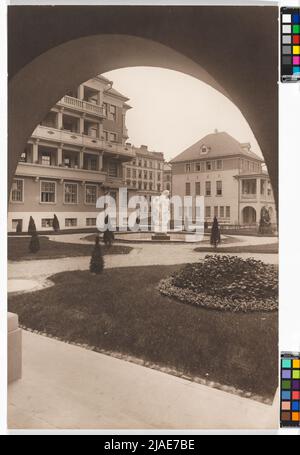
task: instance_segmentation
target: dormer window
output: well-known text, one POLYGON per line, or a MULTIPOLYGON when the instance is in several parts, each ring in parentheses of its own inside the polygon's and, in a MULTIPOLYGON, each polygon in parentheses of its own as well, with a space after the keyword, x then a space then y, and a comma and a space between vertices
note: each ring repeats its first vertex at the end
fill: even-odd
POLYGON ((207 146, 203 145, 200 150, 200 153, 203 154, 207 154, 209 150, 207 146))

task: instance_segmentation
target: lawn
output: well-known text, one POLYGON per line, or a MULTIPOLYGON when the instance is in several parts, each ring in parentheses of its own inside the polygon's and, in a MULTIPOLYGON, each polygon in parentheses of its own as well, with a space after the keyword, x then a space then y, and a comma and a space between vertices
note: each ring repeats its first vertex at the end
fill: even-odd
POLYGON ((181 303, 170 298, 160 295, 157 289, 160 280, 183 266, 153 266, 107 269, 100 275, 92 275, 89 271, 64 272, 52 276, 55 286, 37 292, 9 296, 9 311, 18 313, 21 324, 29 328, 48 333, 61 339, 95 346, 104 350, 133 356, 165 367, 174 368, 183 373, 234 387, 269 399, 273 398, 277 385, 277 312, 235 313, 210 310, 181 303))
POLYGON ((250 253, 273 254, 278 254, 278 242, 276 243, 258 245, 238 246, 231 246, 222 247, 222 243, 218 246, 216 250, 204 246, 202 247, 198 247, 193 251, 200 252, 210 252, 215 251, 213 252, 232 253, 250 253))
MULTIPOLYGON (((40 244, 40 250, 34 254, 29 252, 28 247, 30 241, 30 237, 8 237, 8 260, 16 261, 40 259, 51 259, 67 257, 82 256, 90 256, 93 248, 92 244, 77 244, 52 241, 45 237, 39 236, 40 244)), ((108 248, 103 245, 103 254, 128 254, 133 249, 128 246, 114 245, 110 248, 108 248)))

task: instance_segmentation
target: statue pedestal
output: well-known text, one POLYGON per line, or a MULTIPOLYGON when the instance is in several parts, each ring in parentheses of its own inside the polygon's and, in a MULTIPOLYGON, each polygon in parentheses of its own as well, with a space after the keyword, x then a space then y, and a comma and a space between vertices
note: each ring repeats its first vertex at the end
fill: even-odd
POLYGON ((160 241, 168 241, 170 240, 170 236, 165 233, 156 233, 151 236, 152 241, 153 240, 160 241))

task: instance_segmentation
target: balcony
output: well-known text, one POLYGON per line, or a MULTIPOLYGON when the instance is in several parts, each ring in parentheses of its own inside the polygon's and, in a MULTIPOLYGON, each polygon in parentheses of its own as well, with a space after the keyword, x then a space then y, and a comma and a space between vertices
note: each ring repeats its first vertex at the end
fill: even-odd
POLYGON ((50 127, 43 126, 39 125, 33 132, 32 137, 42 139, 53 141, 59 143, 64 143, 86 148, 99 150, 126 158, 130 160, 135 157, 135 153, 131 146, 123 146, 122 144, 105 141, 101 139, 96 138, 82 134, 65 130, 60 130, 50 127))
POLYGON ((242 193, 241 195, 241 199, 244 200, 256 200, 257 198, 257 194, 253 193, 242 193))
POLYGON ((60 105, 79 111, 99 116, 103 118, 106 116, 103 107, 80 99, 65 95, 57 104, 60 105))
POLYGON ((83 169, 76 168, 72 168, 57 166, 48 166, 39 164, 25 163, 19 163, 16 172, 17 175, 28 177, 39 178, 45 178, 62 179, 60 180, 68 179, 74 181, 85 181, 101 183, 105 182, 107 179, 107 173, 102 171, 95 171, 83 169))

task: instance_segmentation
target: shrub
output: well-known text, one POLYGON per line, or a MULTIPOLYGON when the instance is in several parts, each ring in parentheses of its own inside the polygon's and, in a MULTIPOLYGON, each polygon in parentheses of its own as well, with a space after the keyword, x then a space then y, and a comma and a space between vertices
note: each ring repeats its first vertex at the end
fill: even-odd
POLYGON ((34 232, 31 237, 31 239, 29 245, 29 250, 30 252, 35 254, 36 253, 40 250, 40 245, 38 233, 34 232))
POLYGON ((277 309, 278 305, 278 271, 276 266, 267 264, 252 258, 246 259, 235 256, 231 256, 207 255, 202 263, 190 264, 186 265, 183 269, 170 277, 160 282, 159 289, 163 295, 171 296, 183 302, 210 308, 237 311, 271 311, 277 309))
POLYGON ((92 254, 90 262, 90 266, 89 268, 91 273, 99 274, 103 271, 104 267, 104 262, 102 254, 102 248, 101 248, 99 235, 97 235, 95 239, 95 245, 92 254))
POLYGON ((211 230, 210 243, 216 248, 221 241, 220 230, 217 218, 215 216, 214 218, 211 230))
POLYGON ((30 216, 28 228, 28 234, 32 235, 32 234, 36 233, 36 227, 35 222, 32 216, 30 216))
POLYGON ((53 221, 53 230, 56 232, 58 232, 60 229, 59 221, 56 215, 57 214, 54 214, 53 221))

